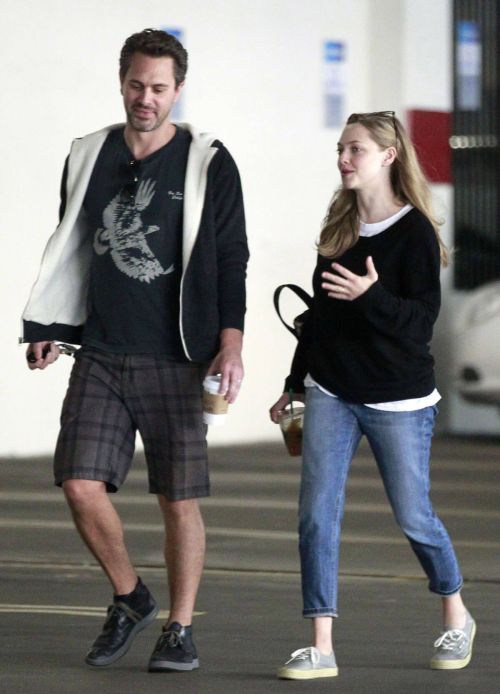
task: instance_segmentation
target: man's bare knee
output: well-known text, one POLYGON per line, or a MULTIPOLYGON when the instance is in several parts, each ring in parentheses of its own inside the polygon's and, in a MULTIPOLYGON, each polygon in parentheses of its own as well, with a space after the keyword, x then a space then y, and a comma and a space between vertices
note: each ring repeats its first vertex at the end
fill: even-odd
POLYGON ((198 499, 188 499, 175 501, 171 501, 160 495, 159 494, 158 498, 161 509, 166 520, 177 521, 198 516, 200 512, 199 507, 198 499))
POLYGON ((73 507, 78 507, 86 504, 90 501, 94 501, 97 495, 106 494, 106 486, 104 482, 100 481, 80 479, 71 479, 63 482, 62 487, 68 503, 73 507))

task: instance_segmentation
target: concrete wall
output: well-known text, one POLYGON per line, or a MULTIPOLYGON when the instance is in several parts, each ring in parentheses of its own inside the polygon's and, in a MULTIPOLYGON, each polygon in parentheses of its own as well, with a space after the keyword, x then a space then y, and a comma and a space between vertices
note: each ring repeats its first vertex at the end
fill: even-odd
MULTIPOLYGON (((0 454, 25 454, 50 451, 57 435, 59 409, 71 364, 66 356, 46 372, 29 373, 17 342, 20 315, 37 272, 40 254, 56 223, 60 173, 71 139, 123 118, 117 75, 119 50, 126 36, 147 26, 181 28, 191 59, 184 97, 184 119, 216 132, 233 154, 242 174, 252 256, 248 284, 248 316, 245 343, 246 382, 227 426, 209 434, 214 442, 278 438, 276 427, 268 421, 267 410, 278 395, 295 345, 274 315, 271 298, 274 286, 290 280, 309 288, 315 256, 314 243, 330 195, 339 182, 334 156, 339 131, 322 127, 322 44, 327 39, 344 41, 347 46, 348 81, 345 114, 355 111, 422 106, 440 108, 450 107, 450 0, 313 0, 305 4, 296 0, 211 0, 187 0, 169 7, 163 1, 79 0, 3 0, 0 32, 5 55, 0 65, 4 94, 0 123, 4 141, 0 170, 2 255, 1 297, 3 361, 1 372, 1 422, 0 454)), ((449 189, 437 191, 449 208, 451 195, 449 189)))

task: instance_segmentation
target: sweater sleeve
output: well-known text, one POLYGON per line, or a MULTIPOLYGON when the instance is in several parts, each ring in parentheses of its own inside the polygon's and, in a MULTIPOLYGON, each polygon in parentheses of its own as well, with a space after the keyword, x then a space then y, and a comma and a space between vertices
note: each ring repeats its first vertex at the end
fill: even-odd
POLYGON ((69 160, 69 154, 65 161, 60 184, 60 195, 59 218, 60 223, 64 215, 66 209, 67 195, 67 183, 69 160))
POLYGON ((240 177, 235 163, 228 150, 221 146, 212 164, 214 199, 214 211, 216 234, 218 285, 218 302, 221 329, 232 328, 243 330, 246 305, 246 295, 245 291, 246 269, 249 256, 246 233, 243 199, 240 177))
POLYGON ((309 353, 312 340, 312 322, 313 324, 312 313, 313 309, 306 311, 306 316, 296 348, 292 362, 290 374, 285 381, 284 388, 284 392, 304 393, 305 389, 304 384, 304 380, 309 370, 309 353))
MULTIPOLYGON (((21 342, 28 342, 32 343, 36 342, 57 340, 74 344, 80 344, 82 336, 82 326, 71 326, 63 324, 53 323, 49 325, 45 325, 40 323, 23 319, 23 335, 20 339, 21 342)), ((66 210, 67 194, 67 182, 69 159, 69 154, 65 161, 62 173, 60 187, 59 223, 61 221, 66 210)))
POLYGON ((401 285, 403 290, 399 296, 388 290, 380 278, 363 294, 353 302, 369 323, 380 332, 390 335, 396 335, 410 339, 430 341, 433 327, 440 309, 440 256, 439 247, 434 231, 429 222, 416 226, 410 234, 401 269, 401 285))

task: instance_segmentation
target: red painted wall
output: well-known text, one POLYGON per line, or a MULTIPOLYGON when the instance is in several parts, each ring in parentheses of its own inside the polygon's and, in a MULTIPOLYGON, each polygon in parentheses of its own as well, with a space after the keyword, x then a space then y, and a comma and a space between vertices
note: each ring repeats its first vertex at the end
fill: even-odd
POLYGON ((420 163, 428 180, 437 183, 451 183, 451 149, 449 143, 451 132, 451 112, 420 110, 414 109, 407 111, 408 132, 416 148, 420 163))

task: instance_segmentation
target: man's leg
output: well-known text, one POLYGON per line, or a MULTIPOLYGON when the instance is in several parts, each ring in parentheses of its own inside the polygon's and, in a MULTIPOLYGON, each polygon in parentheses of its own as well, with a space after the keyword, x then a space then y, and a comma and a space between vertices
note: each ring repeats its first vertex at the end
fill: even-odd
POLYGON ((126 653, 137 633, 153 621, 158 611, 155 600, 137 576, 124 544, 122 524, 107 494, 107 489, 119 489, 127 474, 134 450, 135 424, 122 397, 123 369, 127 359, 122 355, 111 355, 84 348, 76 356, 61 416, 61 428, 54 458, 55 483, 62 486, 80 535, 109 578, 115 593, 102 630, 86 657, 86 663, 96 666, 110 665, 126 653))
POLYGON ((152 653, 149 664, 149 671, 189 671, 198 667, 198 659, 193 641, 191 620, 204 562, 205 544, 204 524, 198 505, 198 498, 209 496, 209 483, 206 432, 202 409, 202 382, 206 368, 202 364, 179 363, 160 357, 137 356, 131 359, 130 394, 130 408, 143 441, 149 479, 149 491, 157 495, 164 520, 166 533, 165 550, 170 596, 169 617, 152 653))
POLYGON ((138 578, 125 546, 122 523, 107 493, 105 482, 91 480, 73 479, 63 482, 63 489, 76 526, 83 540, 91 552, 102 567, 110 581, 116 595, 124 595, 132 592, 137 584, 138 578))
POLYGON ((166 627, 174 622, 190 626, 197 593, 203 569, 205 552, 205 529, 197 498, 178 501, 168 501, 163 495, 158 497, 164 519, 166 535, 165 540, 165 556, 167 568, 170 600, 170 609, 166 627))
POLYGON ((203 569, 205 550, 205 529, 197 498, 169 502, 164 496, 158 496, 165 524, 165 557, 167 566, 170 603, 169 615, 162 634, 158 640, 149 663, 149 670, 153 672, 164 671, 189 671, 197 668, 199 663, 192 637, 192 617, 197 593, 203 569))
POLYGON ((77 353, 61 415, 61 426, 54 458, 54 469, 56 485, 62 486, 77 528, 86 545, 103 568, 117 594, 123 595, 134 589, 137 578, 124 545, 121 522, 108 496, 107 488, 117 490, 125 480, 134 451, 135 435, 135 425, 123 400, 121 392, 122 373, 124 359, 122 355, 112 355, 84 348, 77 353))
POLYGON ((147 626, 155 619, 158 609, 153 597, 139 579, 131 562, 124 542, 123 529, 121 521, 107 494, 105 483, 91 480, 72 479, 64 482, 63 487, 76 526, 84 542, 102 567, 112 584, 115 596, 113 604, 108 608, 108 614, 102 631, 87 654, 86 659, 87 664, 95 666, 106 666, 121 658, 128 650, 138 632, 147 626))

